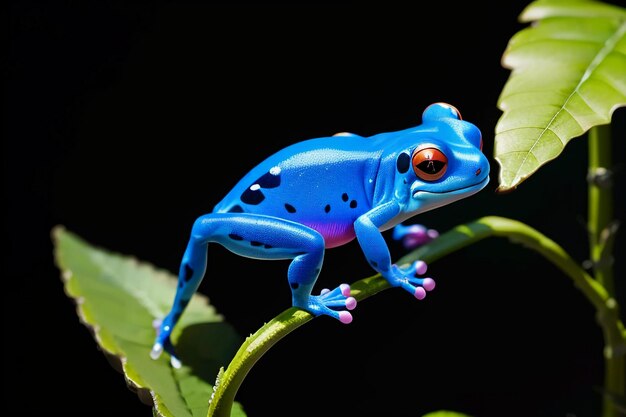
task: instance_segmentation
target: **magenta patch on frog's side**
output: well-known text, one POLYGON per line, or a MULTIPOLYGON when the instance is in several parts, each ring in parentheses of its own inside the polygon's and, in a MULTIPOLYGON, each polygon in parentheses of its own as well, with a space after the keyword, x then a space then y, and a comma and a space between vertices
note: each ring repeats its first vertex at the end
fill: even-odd
POLYGON ((319 232, 323 237, 325 241, 325 248, 332 248, 340 246, 352 241, 355 237, 354 227, 353 223, 348 223, 344 224, 338 223, 321 224, 317 223, 308 223, 304 222, 305 225, 319 232))

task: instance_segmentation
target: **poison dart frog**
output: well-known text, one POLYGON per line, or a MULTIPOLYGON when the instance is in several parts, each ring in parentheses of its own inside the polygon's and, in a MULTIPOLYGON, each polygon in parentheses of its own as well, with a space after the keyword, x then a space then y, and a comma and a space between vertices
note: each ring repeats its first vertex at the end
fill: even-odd
POLYGON ((171 354, 171 362, 176 367, 181 366, 169 336, 206 273, 208 243, 217 243, 240 256, 268 260, 290 260, 287 276, 292 296, 292 305, 316 315, 326 315, 345 323, 353 321, 350 311, 357 305, 348 284, 342 284, 333 290, 324 289, 318 296, 312 293, 322 267, 325 250, 347 244, 356 238, 368 263, 394 287, 400 287, 421 300, 435 286, 432 278, 419 278, 425 271, 425 264, 419 261, 410 268, 402 268, 392 263, 390 253, 382 232, 397 226, 411 217, 475 194, 488 184, 490 167, 482 148, 481 131, 473 124, 463 120, 455 107, 445 103, 433 103, 422 112, 422 124, 402 130, 365 137, 350 132, 298 142, 276 152, 248 172, 214 208, 212 212, 199 217, 192 226, 189 241, 180 266, 177 289, 171 310, 164 319, 155 324, 157 335, 151 354, 152 358, 157 359, 164 349, 171 354))

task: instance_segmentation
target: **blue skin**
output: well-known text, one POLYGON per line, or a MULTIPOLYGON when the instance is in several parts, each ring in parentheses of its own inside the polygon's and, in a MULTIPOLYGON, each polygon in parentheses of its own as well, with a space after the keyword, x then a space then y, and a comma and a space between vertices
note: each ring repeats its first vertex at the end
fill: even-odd
POLYGON ((189 242, 180 267, 179 282, 172 309, 159 325, 151 357, 156 359, 164 349, 172 355, 172 363, 179 367, 170 338, 170 334, 205 274, 208 243, 215 242, 242 256, 259 259, 292 259, 288 272, 288 281, 291 287, 293 305, 317 315, 327 315, 347 324, 353 319, 349 311, 357 305, 346 283, 331 291, 325 290, 319 295, 311 295, 322 266, 325 249, 346 244, 356 237, 369 264, 393 286, 401 287, 420 299, 434 286, 433 280, 415 278, 415 268, 402 269, 392 264, 389 250, 381 233, 416 215, 467 197, 483 189, 489 181, 489 164, 481 149, 481 134, 477 126, 462 120, 455 107, 442 103, 436 103, 424 109, 421 125, 403 130, 366 137, 346 133, 296 143, 279 151, 259 164, 240 180, 211 213, 198 217, 193 226, 189 242), (433 147, 447 157, 447 162, 431 161, 433 147))

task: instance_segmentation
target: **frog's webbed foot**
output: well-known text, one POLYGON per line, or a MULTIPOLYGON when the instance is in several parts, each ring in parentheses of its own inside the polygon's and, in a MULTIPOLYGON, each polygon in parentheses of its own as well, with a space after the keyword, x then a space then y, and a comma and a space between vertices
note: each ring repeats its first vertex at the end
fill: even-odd
POLYGON ((316 296, 312 295, 308 298, 306 306, 298 306, 310 312, 315 315, 327 315, 336 319, 345 324, 351 323, 353 318, 351 314, 348 310, 352 310, 356 307, 357 303, 356 299, 350 295, 351 291, 349 285, 344 283, 332 290, 326 288, 321 291, 320 295, 316 296))
POLYGON ((422 275, 426 273, 427 269, 427 264, 423 261, 419 260, 412 263, 408 268, 404 269, 401 268, 396 265, 392 265, 390 277, 387 279, 392 286, 400 287, 412 294, 419 300, 426 298, 426 292, 435 289, 435 281, 431 278, 419 278, 415 275, 422 275))
POLYGON ((405 248, 410 250, 427 243, 439 236, 438 230, 431 229, 419 224, 415 224, 406 226, 401 224, 394 226, 392 238, 396 240, 400 240, 405 248))
POLYGON ((159 358, 164 350, 170 355, 170 363, 173 368, 179 369, 182 365, 182 363, 179 359, 176 353, 170 338, 171 330, 171 326, 167 326, 167 316, 165 320, 155 319, 152 324, 157 334, 157 340, 154 344, 150 353, 151 358, 155 360, 159 358))

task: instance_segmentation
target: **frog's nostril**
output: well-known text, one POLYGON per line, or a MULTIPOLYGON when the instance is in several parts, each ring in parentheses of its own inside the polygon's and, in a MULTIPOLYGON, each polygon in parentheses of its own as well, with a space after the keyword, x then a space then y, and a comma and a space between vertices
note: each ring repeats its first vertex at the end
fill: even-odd
POLYGON ((481 170, 479 167, 476 171, 475 175, 478 176, 480 175, 481 171, 481 170))

